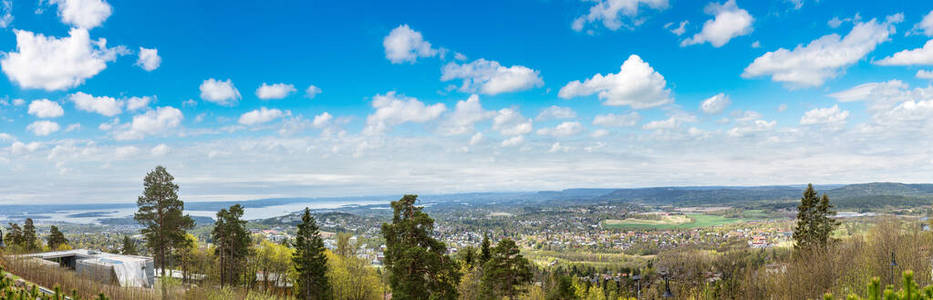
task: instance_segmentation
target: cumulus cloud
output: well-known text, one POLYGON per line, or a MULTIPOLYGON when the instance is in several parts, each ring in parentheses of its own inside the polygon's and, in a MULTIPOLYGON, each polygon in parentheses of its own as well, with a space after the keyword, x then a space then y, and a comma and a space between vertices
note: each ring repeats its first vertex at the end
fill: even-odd
POLYGON ((849 111, 842 110, 835 104, 834 106, 825 108, 818 108, 808 111, 801 117, 800 122, 801 125, 841 125, 845 123, 849 115, 849 111))
POLYGON ((46 136, 59 130, 60 126, 55 122, 44 120, 40 121, 36 121, 28 125, 26 129, 30 131, 37 136, 46 136))
POLYGON ((440 133, 447 135, 458 135, 472 133, 474 130, 474 123, 493 117, 495 112, 485 110, 482 106, 477 95, 472 95, 466 100, 457 101, 454 111, 450 113, 440 127, 440 133))
POLYGON ((923 47, 914 49, 900 51, 890 56, 875 62, 877 65, 892 66, 925 65, 933 65, 933 40, 930 40, 925 43, 923 47))
POLYGON ((933 71, 929 70, 918 70, 915 76, 918 78, 923 79, 933 79, 933 71))
POLYGON ((523 143, 524 141, 524 136, 516 136, 512 137, 502 141, 501 144, 502 147, 510 147, 517 146, 523 143))
POLYGON ((776 125, 776 121, 754 120, 748 122, 744 122, 729 130, 728 133, 729 136, 738 137, 753 135, 755 134, 772 130, 776 125))
POLYGON ((704 113, 711 114, 718 114, 724 111, 731 103, 731 101, 728 96, 723 93, 720 93, 707 99, 702 102, 700 108, 704 113))
POLYGON ((152 71, 156 69, 160 66, 161 62, 161 58, 158 54, 158 49, 148 49, 140 46, 139 50, 137 62, 134 64, 146 71, 152 71))
POLYGON ((28 108, 28 113, 35 116, 39 118, 56 118, 61 116, 65 113, 63 109, 58 103, 45 99, 41 99, 39 100, 35 100, 31 102, 28 108))
POLYGON ((171 149, 168 145, 164 144, 160 144, 155 146, 150 150, 151 155, 156 156, 163 156, 168 153, 171 149))
POLYGON ((101 25, 112 13, 112 8, 108 3, 102 0, 47 0, 51 4, 57 4, 58 8, 58 14, 63 23, 86 29, 90 29, 101 25))
POLYGON ((673 22, 665 24, 664 28, 669 30, 672 33, 678 36, 679 36, 683 35, 686 31, 685 25, 686 26, 690 22, 686 20, 679 22, 679 26, 675 27, 673 22))
POLYGON ((394 90, 384 94, 378 94, 372 98, 372 107, 377 110, 367 117, 367 124, 363 131, 367 135, 379 134, 383 133, 391 127, 408 122, 421 123, 433 120, 437 118, 446 110, 446 106, 442 103, 430 105, 426 105, 417 99, 398 94, 394 90))
POLYGON ((118 159, 123 159, 130 158, 136 155, 139 151, 138 147, 132 146, 122 146, 114 149, 114 157, 118 159))
POLYGON ((537 133, 539 135, 551 136, 556 137, 563 137, 577 135, 583 131, 583 126, 579 122, 573 121, 563 122, 559 124, 553 128, 543 128, 538 130, 537 133))
POLYGON ((407 62, 414 63, 419 57, 432 57, 438 54, 438 50, 434 49, 429 42, 424 40, 421 33, 412 29, 406 24, 398 26, 394 29, 384 38, 383 42, 386 58, 395 64, 407 62))
POLYGON ((917 34, 922 34, 926 36, 933 36, 933 10, 925 15, 921 22, 915 24, 910 33, 917 34))
POLYGON ((875 49, 877 45, 888 40, 890 34, 895 33, 893 23, 899 22, 902 17, 895 16, 889 16, 887 21, 880 23, 874 19, 868 22, 857 23, 845 37, 841 37, 837 34, 829 34, 810 42, 805 46, 801 44, 791 51, 783 48, 766 53, 757 58, 744 70, 742 77, 747 78, 763 76, 770 76, 773 81, 786 83, 792 86, 809 87, 821 86, 827 79, 835 78, 847 67, 857 62, 875 49))
POLYGON ((323 128, 327 126, 332 122, 333 116, 327 112, 324 112, 318 115, 317 115, 313 118, 312 125, 315 128, 323 128))
POLYGON ((707 14, 715 16, 714 18, 705 22, 703 26, 702 31, 683 41, 680 46, 686 46, 708 42, 713 46, 718 48, 724 45, 733 38, 751 33, 753 29, 752 24, 755 20, 746 10, 739 8, 736 4, 735 0, 729 0, 724 3, 710 3, 705 10, 707 14))
POLYGON ((476 145, 482 142, 484 138, 484 135, 480 132, 478 132, 472 136, 469 142, 469 145, 474 146, 472 145, 476 145))
MULTIPOLYGON (((861 84, 846 90, 827 95, 842 102, 863 101, 868 102, 868 107, 870 111, 878 111, 890 109, 898 103, 918 97, 912 94, 916 92, 909 91, 907 84, 899 80, 891 80, 884 82, 872 82, 861 84)), ((915 91, 919 94, 923 91, 915 91)))
POLYGON ((66 127, 67 128, 63 131, 66 132, 71 132, 77 130, 81 128, 81 124, 79 123, 73 123, 66 127))
POLYGON ((627 114, 615 114, 611 113, 603 115, 598 115, 594 117, 592 124, 601 126, 610 127, 629 127, 634 126, 641 120, 641 116, 636 112, 632 112, 627 114))
POLYGON ((459 91, 472 93, 477 92, 489 95, 494 95, 502 93, 520 91, 543 85, 543 81, 539 75, 539 71, 524 66, 516 65, 510 67, 506 67, 495 61, 489 61, 481 58, 469 63, 460 64, 456 62, 449 62, 442 70, 441 81, 447 81, 459 79, 464 80, 459 91))
POLYGON ((107 48, 105 39, 91 40, 87 29, 71 28, 68 37, 58 38, 21 30, 14 30, 17 51, 5 53, 0 61, 0 66, 5 74, 15 83, 24 89, 43 89, 48 91, 65 90, 81 85, 88 79, 98 74, 107 67, 107 63, 116 60, 117 56, 128 53, 124 47, 107 48))
POLYGON ((322 92, 322 90, 318 87, 314 85, 309 85, 309 86, 305 91, 305 93, 306 97, 312 99, 322 92))
POLYGON ((210 79, 203 81, 199 88, 200 90, 200 95, 201 99, 224 106, 234 106, 241 97, 240 93, 233 84, 231 78, 224 81, 217 80, 211 77, 210 79))
POLYGON ((11 154, 15 156, 24 154, 34 152, 40 148, 41 144, 37 142, 25 143, 18 141, 12 143, 10 148, 11 154))
POLYGON ((131 97, 126 100, 126 108, 130 111, 134 111, 142 109, 147 107, 152 101, 152 97, 146 96, 141 97, 131 97))
POLYGON ((575 19, 570 27, 576 31, 582 31, 587 24, 594 23, 600 23, 608 29, 613 30, 617 30, 624 25, 622 19, 623 16, 632 20, 632 25, 638 25, 645 21, 643 18, 638 18, 640 7, 645 7, 656 10, 665 10, 668 6, 668 0, 596 0, 594 5, 589 8, 588 13, 575 19))
POLYGON ((279 83, 271 84, 262 83, 262 84, 256 91, 256 96, 260 99, 264 100, 277 99, 281 99, 286 97, 290 94, 297 91, 292 84, 279 83))
POLYGON ((597 74, 581 83, 580 81, 571 81, 559 90, 558 96, 565 99, 596 94, 602 100, 604 105, 617 106, 627 105, 637 109, 654 107, 674 102, 670 95, 671 91, 666 88, 666 82, 663 76, 657 72, 637 55, 632 55, 621 65, 619 73, 605 75, 597 74))
POLYGON ((259 124, 265 123, 280 118, 286 114, 278 109, 269 109, 265 107, 261 107, 260 109, 250 111, 241 115, 238 121, 241 124, 249 126, 259 124))
POLYGON ((172 129, 178 127, 183 119, 183 113, 175 107, 165 106, 134 116, 131 123, 126 127, 116 133, 114 137, 118 140, 133 140, 145 138, 145 136, 166 134, 172 129))
POLYGON ((76 108, 83 111, 98 113, 99 114, 110 117, 120 114, 122 112, 123 102, 114 98, 105 96, 96 97, 92 95, 80 92, 69 95, 69 100, 75 103, 76 108))
POLYGON ((523 116, 520 112, 512 108, 504 108, 499 110, 493 120, 493 130, 497 131, 502 135, 511 136, 528 134, 533 128, 532 120, 523 116))
POLYGON ((564 107, 553 105, 549 107, 542 110, 535 119, 539 121, 543 121, 563 119, 568 119, 575 118, 577 115, 573 109, 569 107, 564 107))

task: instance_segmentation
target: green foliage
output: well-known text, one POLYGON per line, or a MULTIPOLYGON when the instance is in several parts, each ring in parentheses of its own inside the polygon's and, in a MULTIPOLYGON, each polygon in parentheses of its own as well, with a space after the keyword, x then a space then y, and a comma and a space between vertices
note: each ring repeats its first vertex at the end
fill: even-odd
POLYGON ((57 226, 52 225, 50 230, 50 234, 47 242, 48 246, 52 250, 59 249, 59 246, 68 244, 68 240, 64 237, 63 233, 59 230, 57 226))
MULTIPOLYGON (((868 285, 866 294, 862 296, 851 294, 846 297, 846 299, 857 300, 928 300, 933 299, 933 286, 928 286, 921 289, 914 280, 912 271, 905 271, 903 274, 902 286, 896 293, 893 286, 888 286, 882 291, 880 286, 880 278, 874 277, 868 285)), ((833 295, 827 293, 823 299, 830 300, 834 299, 833 295)))
POLYGON ((483 240, 482 239, 481 249, 480 264, 485 264, 491 257, 491 247, 489 238, 487 233, 484 233, 483 240))
POLYGON ((166 260, 172 249, 183 247, 186 242, 185 235, 186 231, 194 227, 194 221, 189 215, 183 215, 184 205, 183 201, 179 200, 177 193, 179 187, 173 183, 174 178, 163 166, 158 166, 144 177, 144 192, 137 200, 138 210, 134 215, 135 220, 144 227, 141 231, 146 238, 147 244, 152 253, 156 254, 156 262, 162 270, 163 278, 166 272, 166 260))
POLYGON ((217 220, 214 228, 212 232, 212 238, 216 247, 216 256, 218 256, 220 263, 220 281, 222 287, 225 284, 236 285, 240 283, 244 268, 242 268, 249 253, 249 248, 251 244, 251 239, 249 233, 245 227, 246 221, 241 219, 245 211, 240 204, 236 204, 227 209, 221 209, 217 214, 217 220))
POLYGON ((524 292, 524 285, 530 283, 533 275, 530 262, 521 255, 518 247, 513 240, 506 238, 498 242, 496 246, 492 249, 490 259, 483 265, 483 285, 495 294, 497 298, 506 297, 513 300, 515 296, 524 292))
POLYGON ((796 249, 808 250, 815 249, 823 249, 827 246, 831 234, 840 223, 831 217, 835 215, 830 202, 829 198, 825 193, 819 198, 811 183, 809 184, 802 197, 801 202, 797 209, 796 225, 793 234, 796 249))
POLYGON ((27 218, 24 223, 21 237, 19 245, 28 252, 32 252, 38 250, 39 246, 37 242, 37 238, 36 231, 32 218, 27 218))
POLYGON ((134 241, 128 236, 124 236, 122 243, 121 252, 124 255, 138 255, 138 252, 135 241, 134 241))
POLYGON ((461 276, 456 262, 446 255, 446 245, 433 237, 434 220, 423 212, 423 207, 418 207, 414 205, 417 199, 417 195, 405 195, 400 200, 392 202, 393 214, 392 224, 384 223, 382 227, 382 232, 386 242, 385 260, 386 266, 390 273, 389 282, 392 289, 393 299, 405 300, 412 299, 456 299, 458 295, 456 288, 461 276))
POLYGON ((320 235, 318 227, 308 208, 306 208, 302 217, 302 221, 298 226, 298 230, 295 242, 295 252, 292 258, 297 273, 296 288, 296 295, 301 299, 332 299, 331 285, 326 275, 327 271, 327 259, 323 241, 320 235))

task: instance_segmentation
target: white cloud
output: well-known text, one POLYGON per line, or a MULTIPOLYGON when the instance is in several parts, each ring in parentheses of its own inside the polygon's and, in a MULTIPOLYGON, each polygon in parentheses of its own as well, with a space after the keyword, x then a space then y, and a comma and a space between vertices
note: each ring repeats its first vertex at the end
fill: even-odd
POLYGON ((542 110, 535 119, 539 121, 543 121, 563 119, 568 119, 575 118, 577 115, 573 109, 569 107, 564 107, 553 105, 549 107, 542 110))
POLYGON ((856 13, 853 17, 849 17, 841 19, 838 17, 834 17, 828 21, 827 20, 827 25, 832 28, 837 28, 841 26, 843 24, 849 22, 857 22, 861 20, 861 17, 859 13, 856 13))
POLYGON ((160 144, 155 146, 150 150, 151 155, 156 156, 163 156, 168 153, 171 149, 168 145, 164 144, 160 144))
POLYGON ((923 79, 933 79, 933 71, 929 70, 918 70, 915 76, 918 78, 923 79))
POLYGON ((395 64, 407 62, 414 63, 420 57, 432 57, 438 54, 438 50, 432 48, 430 43, 424 40, 421 33, 413 30, 406 24, 398 26, 394 29, 384 38, 383 45, 385 49, 386 58, 395 64))
POLYGON ((134 146, 121 146, 123 147, 118 147, 114 149, 114 157, 118 159, 124 159, 129 158, 135 155, 139 152, 138 148, 134 146))
POLYGON ((146 96, 141 97, 131 97, 126 100, 126 108, 130 111, 134 111, 142 109, 147 107, 152 101, 152 97, 146 96))
POLYGON ((873 19, 869 22, 857 23, 845 37, 841 37, 837 34, 829 34, 811 42, 807 45, 798 45, 793 51, 782 48, 765 54, 757 58, 744 71, 741 77, 748 78, 762 76, 771 76, 772 81, 788 83, 792 86, 813 87, 822 85, 827 79, 835 78, 847 67, 855 63, 874 50, 877 45, 888 40, 890 34, 894 33, 894 27, 891 23, 899 20, 893 16, 888 18, 889 22, 879 23, 873 19))
POLYGON ((747 136, 762 132, 769 131, 776 126, 776 121, 754 120, 755 121, 746 122, 735 127, 729 130, 728 132, 728 136, 739 137, 747 136))
POLYGON ((758 40, 754 41, 751 45, 752 48, 760 48, 761 46, 760 41, 756 41, 758 40))
POLYGON ((108 131, 114 128, 120 124, 119 118, 114 118, 114 119, 108 122, 101 123, 98 127, 98 129, 104 131, 108 131))
POLYGON ((499 110, 493 120, 493 130, 497 131, 502 135, 511 136, 527 134, 533 130, 532 120, 523 116, 520 112, 515 109, 509 108, 504 108, 499 110))
POLYGON ((523 143, 524 141, 524 136, 519 135, 521 136, 515 136, 507 139, 501 142, 501 146, 504 147, 511 147, 519 145, 523 143))
POLYGON ((115 139, 120 140, 130 140, 141 139, 148 135, 153 135, 166 134, 170 130, 178 127, 183 119, 183 115, 181 111, 173 107, 167 106, 163 107, 159 107, 155 110, 150 110, 145 113, 134 116, 132 122, 128 124, 128 128, 124 128, 115 134, 115 139))
POLYGON ((51 101, 47 99, 42 99, 38 100, 35 100, 31 102, 28 108, 28 113, 35 116, 39 118, 55 118, 60 117, 64 114, 64 110, 58 103, 51 101))
POLYGON ((678 27, 674 27, 674 23, 668 23, 664 25, 664 28, 667 29, 674 34, 678 36, 679 36, 683 35, 686 31, 685 25, 686 26, 690 22, 686 20, 680 22, 678 27))
POLYGON ((92 95, 81 92, 79 92, 69 95, 69 100, 75 103, 76 108, 83 111, 93 112, 110 117, 120 114, 122 112, 123 102, 114 98, 105 96, 96 97, 92 95))
POLYGON ((559 90, 559 97, 566 99, 598 93, 598 97, 603 100, 603 105, 620 106, 627 105, 637 109, 654 107, 674 102, 666 86, 666 82, 663 76, 657 72, 637 55, 632 55, 621 65, 619 73, 605 75, 597 74, 581 83, 580 81, 571 81, 559 90))
POLYGON ((731 103, 731 101, 729 97, 722 92, 707 99, 702 102, 700 108, 704 113, 711 114, 718 114, 724 111, 731 103))
POLYGON ((26 129, 30 131, 37 136, 46 136, 59 130, 60 126, 55 122, 44 120, 40 121, 36 121, 28 125, 26 129))
POLYGON ((594 0, 595 4, 589 8, 588 14, 579 17, 574 20, 571 27, 576 31, 582 31, 586 24, 600 22, 607 28, 614 31, 623 26, 621 15, 631 19, 634 26, 644 22, 644 18, 638 18, 640 6, 644 5, 649 8, 657 10, 665 10, 668 6, 668 0, 594 0))
POLYGON ((278 109, 269 109, 265 107, 261 107, 260 109, 255 110, 245 113, 241 115, 238 121, 241 124, 250 126, 251 125, 261 124, 280 118, 286 114, 278 109))
POLYGON ((314 117, 312 122, 312 126, 316 128, 323 128, 329 125, 333 119, 332 115, 327 112, 324 112, 314 117))
POLYGON ((25 104, 27 102, 23 99, 19 98, 12 100, 12 104, 15 106, 21 106, 25 104))
POLYGON ((135 65, 141 68, 146 71, 152 71, 156 69, 160 66, 162 60, 158 53, 158 49, 148 49, 140 46, 138 55, 138 59, 135 65))
POLYGON ((204 100, 224 106, 234 106, 241 97, 240 93, 235 87, 230 79, 222 81, 211 78, 210 79, 203 81, 199 88, 200 90, 200 97, 204 100))
POLYGON ((543 135, 557 137, 563 137, 577 135, 583 131, 583 126, 579 122, 573 121, 568 122, 563 122, 559 124, 553 128, 543 128, 538 130, 537 133, 539 135, 543 135))
POLYGON ((14 141, 11 146, 11 155, 20 155, 36 151, 42 145, 37 142, 32 142, 27 144, 19 141, 14 141))
POLYGON ((596 129, 598 130, 594 130, 590 136, 594 138, 597 138, 605 136, 609 134, 609 130, 605 129, 596 129))
POLYGON ((713 46, 718 48, 724 45, 733 38, 751 33, 753 29, 752 25, 754 18, 745 10, 740 8, 736 5, 735 0, 729 0, 722 4, 713 2, 708 5, 705 10, 706 14, 714 15, 714 18, 705 22, 702 31, 690 38, 682 41, 681 46, 686 46, 708 42, 713 46))
POLYGON ((849 111, 844 111, 839 108, 837 104, 833 106, 825 108, 818 108, 808 111, 801 117, 800 122, 801 125, 815 125, 819 124, 832 125, 841 125, 845 123, 849 115, 849 111))
POLYGON ((651 130, 660 129, 673 129, 678 127, 680 123, 678 119, 674 117, 669 118, 664 120, 658 120, 652 121, 643 125, 643 129, 651 130))
POLYGON ((873 82, 861 84, 846 90, 827 95, 842 102, 863 101, 867 101, 869 110, 876 111, 887 110, 896 105, 898 103, 919 97, 912 94, 908 89, 908 85, 900 80, 892 80, 884 82, 873 82))
POLYGON ((314 85, 309 85, 309 87, 305 90, 305 94, 307 98, 313 99, 314 98, 322 92, 322 90, 318 87, 314 85))
POLYGON ((290 94, 297 91, 293 84, 278 83, 270 85, 263 83, 256 91, 256 96, 260 99, 264 100, 277 99, 281 99, 286 97, 290 94))
POLYGON ((457 101, 455 110, 448 115, 445 121, 441 124, 440 129, 441 133, 447 135, 456 135, 467 134, 473 132, 475 123, 493 117, 496 112, 484 110, 477 95, 472 95, 466 100, 457 101))
POLYGON ((101 25, 112 13, 112 8, 108 3, 102 0, 48 0, 48 3, 58 5, 58 14, 63 23, 86 29, 90 29, 101 25))
POLYGON ((490 61, 480 58, 470 63, 460 64, 453 62, 448 63, 442 70, 442 75, 441 80, 446 82, 451 80, 460 79, 464 80, 459 91, 466 92, 477 92, 489 95, 494 95, 502 93, 520 91, 543 85, 543 81, 539 75, 539 71, 524 66, 516 65, 509 67, 502 66, 497 61, 490 61))
POLYGON ((925 65, 933 65, 933 40, 930 40, 925 43, 923 47, 909 50, 903 50, 881 60, 874 62, 879 65, 892 66, 925 65))
POLYGON ((363 132, 368 135, 379 134, 383 133, 391 127, 397 125, 408 122, 421 123, 436 119, 446 110, 446 106, 442 103, 438 103, 433 105, 426 105, 415 98, 397 95, 395 91, 391 91, 383 95, 379 94, 373 97, 372 106, 377 110, 367 117, 367 124, 363 132))
POLYGON ((81 125, 80 123, 73 123, 66 127, 67 128, 63 131, 66 132, 71 132, 80 129, 81 125))
POLYGON ((0 3, 0 28, 7 28, 11 24, 13 20, 12 9, 12 4, 13 4, 12 0, 3 0, 0 3))
POLYGON ((611 113, 603 115, 598 115, 594 117, 592 124, 601 126, 610 127, 629 127, 634 126, 641 120, 641 116, 636 112, 632 112, 627 114, 615 114, 611 113))
POLYGON ((469 142, 469 145, 474 146, 472 145, 476 145, 483 141, 484 137, 484 135, 480 132, 478 132, 472 136, 469 142))
POLYGON ((915 24, 910 33, 922 34, 928 36, 933 36, 933 10, 925 15, 921 22, 915 24))
POLYGON ((5 74, 15 83, 26 89, 43 89, 48 91, 63 90, 81 85, 88 79, 98 74, 107 67, 107 63, 115 60, 118 55, 127 53, 124 47, 107 48, 105 39, 91 40, 87 29, 71 28, 68 37, 58 38, 21 30, 15 30, 17 51, 5 53, 0 61, 0 66, 5 74))

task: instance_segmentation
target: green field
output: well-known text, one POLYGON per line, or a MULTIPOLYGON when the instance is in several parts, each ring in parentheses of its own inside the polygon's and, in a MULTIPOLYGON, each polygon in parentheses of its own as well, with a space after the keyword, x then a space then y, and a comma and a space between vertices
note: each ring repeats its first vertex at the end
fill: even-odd
POLYGON ((605 228, 616 229, 678 229, 704 227, 708 227, 734 223, 747 221, 747 219, 741 218, 729 218, 720 216, 703 214, 689 214, 685 216, 690 220, 685 222, 659 222, 656 220, 630 219, 616 220, 607 220, 602 223, 605 228))

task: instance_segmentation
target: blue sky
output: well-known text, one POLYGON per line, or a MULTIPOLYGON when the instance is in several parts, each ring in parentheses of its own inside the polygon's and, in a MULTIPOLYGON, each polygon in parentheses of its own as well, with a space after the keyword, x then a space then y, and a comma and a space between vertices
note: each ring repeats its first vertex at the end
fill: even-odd
POLYGON ((0 165, 0 179, 12 184, 1 188, 0 203, 84 201, 89 202, 134 201, 144 173, 160 163, 176 176, 188 200, 229 200, 289 196, 324 196, 676 185, 746 185, 885 181, 928 182, 933 166, 929 140, 933 127, 933 42, 933 4, 922 1, 691 1, 659 0, 406 2, 240 1, 217 2, 64 0, 1 0, 0 9, 0 165))

